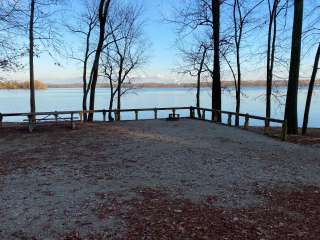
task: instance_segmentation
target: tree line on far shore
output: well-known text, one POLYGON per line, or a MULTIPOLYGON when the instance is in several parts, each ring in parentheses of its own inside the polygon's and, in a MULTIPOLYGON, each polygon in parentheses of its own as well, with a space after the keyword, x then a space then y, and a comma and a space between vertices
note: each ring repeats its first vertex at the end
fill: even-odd
MULTIPOLYGON (((16 81, 0 81, 0 89, 30 89, 30 82, 26 81, 22 82, 16 81)), ((35 81, 34 84, 34 88, 38 90, 43 90, 48 88, 48 85, 40 81, 35 81)))
MULTIPOLYGON (((265 64, 266 82, 266 103, 265 116, 270 119, 272 110, 272 99, 277 97, 274 90, 275 82, 280 79, 279 72, 283 76, 286 69, 288 79, 285 109, 285 119, 288 125, 288 134, 298 134, 297 104, 302 50, 302 44, 308 45, 309 51, 317 49, 310 79, 303 124, 303 133, 306 133, 314 86, 316 82, 320 53, 320 26, 320 4, 315 1, 293 0, 262 0, 258 1, 240 0, 183 0, 173 8, 173 15, 164 20, 177 27, 177 45, 183 63, 177 68, 179 73, 192 76, 195 80, 197 88, 196 101, 200 107, 200 89, 206 79, 210 83, 212 90, 212 109, 221 110, 222 100, 222 70, 232 76, 236 101, 235 112, 241 113, 241 98, 243 91, 245 64, 249 55, 259 55, 265 64), (250 41, 263 41, 255 38, 256 33, 266 30, 267 36, 263 45, 266 51, 250 53, 250 41)), ((95 94, 99 79, 104 78, 110 87, 109 109, 121 109, 121 97, 135 86, 131 83, 137 71, 142 68, 147 61, 148 42, 144 34, 143 7, 131 1, 109 0, 77 0, 77 12, 68 11, 63 14, 70 14, 72 21, 64 23, 64 28, 75 38, 83 42, 81 49, 74 50, 71 45, 67 47, 66 56, 82 64, 82 86, 83 92, 82 107, 84 111, 95 109, 95 94)), ((57 27, 57 6, 67 4, 62 0, 2 0, 0 4, 0 67, 4 72, 21 68, 20 58, 28 57, 29 67, 30 109, 32 113, 36 112, 35 99, 36 84, 34 70, 34 59, 47 52, 54 60, 56 55, 63 55, 63 36, 57 27), (21 46, 14 42, 17 38, 25 44, 21 46)), ((85 121, 93 121, 93 113, 85 114, 85 121)), ((236 125, 239 125, 239 117, 235 117, 236 125)), ((115 120, 110 113, 109 120, 115 120)), ((221 121, 220 114, 217 121, 221 121)))

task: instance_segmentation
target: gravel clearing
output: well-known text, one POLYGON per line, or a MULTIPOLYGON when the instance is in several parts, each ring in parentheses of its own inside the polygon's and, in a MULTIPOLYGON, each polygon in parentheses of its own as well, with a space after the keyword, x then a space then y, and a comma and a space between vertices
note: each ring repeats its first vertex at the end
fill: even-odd
POLYGON ((43 127, 30 134, 20 129, 1 129, 0 137, 0 239, 175 239, 209 239, 214 236, 219 239, 271 239, 313 239, 315 233, 320 231, 318 225, 312 225, 310 221, 318 221, 320 212, 320 155, 319 147, 304 146, 280 141, 255 133, 202 121, 185 119, 175 122, 160 120, 137 121, 105 124, 84 125, 73 131, 62 127, 43 127), (266 226, 258 221, 248 231, 241 219, 240 213, 253 220, 260 216, 272 219, 267 224, 288 224, 287 231, 277 235, 262 229, 266 226), (310 211, 302 213, 300 208, 284 213, 289 215, 296 214, 292 222, 286 222, 287 216, 282 214, 284 220, 273 222, 278 213, 277 205, 282 206, 282 210, 309 203, 310 211), (216 222, 216 227, 209 225, 198 231, 192 228, 194 235, 187 231, 199 223, 204 226, 204 220, 216 222), (293 232, 302 227, 296 223, 307 224, 314 227, 297 232, 293 232), (138 226, 134 224, 148 214, 152 214, 138 226), (299 199, 290 205, 288 199, 282 196, 299 199), (256 214, 262 209, 269 209, 268 214, 256 214), (171 223, 167 226, 161 216, 165 216, 171 223), (173 233, 165 230, 169 226, 173 226, 173 233), (222 237, 222 230, 230 235, 222 237), (206 213, 211 214, 210 218, 203 217, 206 213), (238 221, 243 225, 232 225, 238 221), (179 215, 182 211, 189 214, 179 215), (230 224, 229 230, 224 227, 230 224), (166 237, 165 232, 172 234, 166 237), (141 212, 147 213, 140 217, 141 212), (303 198, 308 196, 308 202, 303 198))

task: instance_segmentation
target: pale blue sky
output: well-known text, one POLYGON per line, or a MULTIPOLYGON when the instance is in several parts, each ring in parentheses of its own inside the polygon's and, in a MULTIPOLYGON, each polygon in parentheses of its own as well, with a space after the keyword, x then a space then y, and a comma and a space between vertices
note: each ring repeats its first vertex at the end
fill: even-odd
MULTIPOLYGON (((177 65, 179 61, 176 45, 176 27, 163 21, 164 17, 172 14, 172 4, 182 4, 184 0, 137 0, 137 2, 142 4, 144 8, 144 16, 146 24, 145 29, 146 38, 150 41, 151 45, 150 49, 148 50, 149 62, 139 74, 148 81, 154 80, 157 81, 171 82, 175 80, 182 81, 188 77, 178 76, 172 71, 177 65)), ((36 79, 49 82, 65 83, 78 81, 80 84, 81 72, 81 65, 70 59, 59 57, 62 67, 55 66, 53 61, 47 54, 42 54, 41 57, 36 59, 35 64, 36 79)), ((263 46, 265 39, 266 26, 263 31, 249 35, 244 44, 245 47, 243 51, 243 64, 244 78, 247 80, 257 80, 265 78, 265 71, 263 63, 263 57, 249 55, 250 52, 264 51, 263 46)), ((314 49, 311 49, 303 60, 302 77, 309 77, 310 68, 313 62, 314 49)), ((67 31, 62 31, 64 38, 70 40, 65 42, 66 49, 80 44, 79 40, 70 36, 67 31)), ((27 68, 23 71, 7 76, 12 79, 27 80, 28 76, 27 68)), ((81 10, 77 6, 78 0, 72 0, 73 15, 81 10)), ((227 68, 224 68, 222 75, 225 80, 231 80, 227 68)), ((262 6, 257 13, 262 15, 266 10, 266 6, 262 6)), ((222 24, 229 22, 226 16, 222 16, 222 24)), ((60 18, 67 22, 71 18, 65 15, 60 18)), ((292 25, 292 20, 288 19, 288 25, 292 25)), ((290 44, 290 38, 288 38, 288 44, 290 44)), ((285 71, 282 76, 286 77, 285 71)))

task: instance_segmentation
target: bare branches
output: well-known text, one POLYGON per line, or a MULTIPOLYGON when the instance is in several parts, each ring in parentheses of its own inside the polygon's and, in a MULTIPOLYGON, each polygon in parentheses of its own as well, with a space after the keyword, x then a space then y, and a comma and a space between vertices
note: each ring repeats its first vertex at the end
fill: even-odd
POLYGON ((12 27, 12 22, 14 18, 14 12, 17 2, 15 1, 4 0, 0 2, 0 70, 7 71, 15 70, 23 66, 19 63, 20 57, 24 55, 24 51, 17 45, 19 44, 14 44, 11 40, 13 36, 11 34, 12 27))
MULTIPOLYGON (((103 71, 105 78, 109 81, 111 94, 111 98, 109 104, 109 108, 112 109, 114 99, 117 95, 117 109, 121 109, 121 97, 131 89, 132 74, 142 66, 146 61, 146 57, 145 53, 146 49, 146 43, 144 39, 143 32, 142 8, 136 5, 129 4, 125 5, 112 5, 112 14, 108 21, 108 30, 107 30, 109 37, 107 42, 105 43, 103 55, 103 71)), ((108 119, 112 120, 111 115, 108 119)))

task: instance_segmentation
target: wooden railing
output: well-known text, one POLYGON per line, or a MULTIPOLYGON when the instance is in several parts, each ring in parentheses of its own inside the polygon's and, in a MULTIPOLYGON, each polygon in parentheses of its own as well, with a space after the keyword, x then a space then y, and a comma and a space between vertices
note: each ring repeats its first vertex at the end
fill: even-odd
POLYGON ((154 114, 154 119, 159 119, 159 114, 157 114, 161 111, 172 111, 173 114, 180 110, 190 110, 191 107, 169 107, 165 108, 151 108, 131 109, 111 110, 105 110, 83 111, 80 113, 80 117, 81 121, 83 120, 83 116, 84 114, 95 113, 102 113, 103 121, 107 121, 107 114, 110 113, 114 113, 115 117, 115 119, 121 119, 121 113, 124 113, 131 112, 135 114, 135 120, 139 120, 139 113, 142 112, 153 112, 154 114))
POLYGON ((190 117, 193 118, 202 120, 211 121, 218 123, 219 117, 220 119, 222 115, 227 115, 227 121, 226 125, 231 126, 236 126, 232 124, 232 119, 233 115, 234 117, 238 116, 240 118, 244 118, 244 122, 243 127, 246 131, 249 127, 250 119, 259 120, 264 121, 264 130, 265 134, 269 134, 270 132, 270 123, 274 123, 281 124, 281 139, 285 141, 287 140, 287 122, 283 120, 273 118, 269 118, 248 114, 239 113, 228 111, 218 110, 214 110, 207 108, 203 108, 191 107, 190 113, 190 117), (206 112, 210 112, 211 114, 211 119, 207 119, 206 116, 206 112), (196 116, 196 112, 200 111, 200 116, 196 116))
MULTIPOLYGON (((232 121, 232 116, 237 116, 240 118, 244 118, 244 123, 243 128, 248 129, 249 127, 250 119, 252 119, 264 121, 265 125, 266 126, 270 126, 270 123, 276 123, 281 124, 282 128, 281 135, 282 140, 287 140, 287 125, 286 121, 272 118, 268 118, 247 114, 232 112, 228 111, 214 110, 207 108, 199 108, 190 106, 192 107, 178 107, 156 108, 127 109, 115 110, 105 110, 83 111, 60 111, 48 112, 26 113, 12 113, 4 114, 0 113, 0 127, 2 127, 5 118, 12 117, 27 117, 27 122, 29 127, 29 131, 32 131, 33 127, 37 124, 37 116, 53 116, 52 122, 58 122, 61 115, 69 115, 70 117, 62 119, 71 121, 71 127, 74 128, 75 121, 79 120, 82 123, 84 120, 84 115, 89 113, 98 114, 98 113, 102 114, 102 119, 104 122, 107 121, 107 114, 112 113, 114 114, 116 120, 121 120, 121 113, 125 113, 130 112, 134 113, 134 120, 139 120, 139 112, 154 112, 154 119, 160 119, 158 113, 161 111, 170 111, 174 114, 180 110, 189 110, 189 114, 187 114, 187 118, 197 119, 216 122, 217 124, 221 115, 226 115, 228 116, 226 125, 233 126, 232 121), (210 120, 206 118, 206 112, 210 112, 212 116, 210 120), (200 116, 197 116, 196 111, 201 113, 200 116)), ((271 129, 269 127, 265 127, 264 131, 267 135, 271 129)), ((40 121, 44 119, 38 119, 40 121)))

